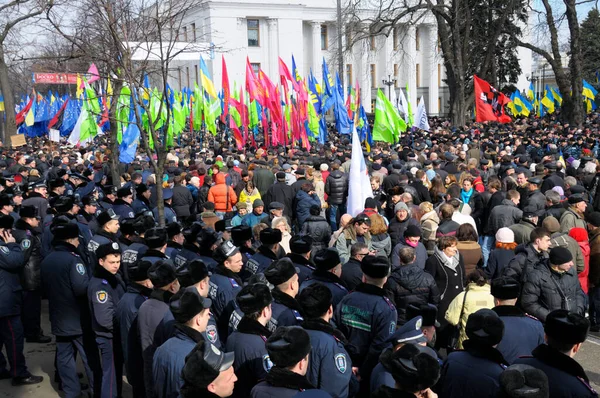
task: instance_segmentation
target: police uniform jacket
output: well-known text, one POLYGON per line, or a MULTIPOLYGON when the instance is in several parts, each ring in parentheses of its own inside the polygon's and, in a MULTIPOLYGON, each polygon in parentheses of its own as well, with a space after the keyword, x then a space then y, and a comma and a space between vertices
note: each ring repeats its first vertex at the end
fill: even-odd
POLYGON ((115 322, 116 308, 121 298, 125 292, 125 284, 118 273, 114 275, 109 272, 104 268, 98 265, 94 271, 94 275, 90 280, 88 287, 88 299, 92 316, 92 328, 97 336, 108 338, 118 337, 119 328, 115 328, 115 322))
POLYGON ((6 244, 0 241, 0 318, 17 315, 21 314, 21 303, 22 305, 20 274, 25 263, 24 251, 21 249, 26 247, 28 240, 23 240, 21 244, 13 243, 6 244))
POLYGON ((175 324, 174 329, 174 335, 161 345, 155 352, 153 362, 153 377, 155 388, 155 398, 178 398, 183 382, 181 375, 185 362, 185 358, 193 349, 197 343, 204 338, 201 333, 185 325, 179 324, 175 324))
POLYGON ((188 243, 187 242, 182 245, 182 247, 177 253, 174 258, 172 257, 177 269, 192 261, 200 258, 199 247, 194 244, 188 243))
POLYGON ((321 319, 311 319, 305 321, 302 325, 309 335, 311 343, 311 350, 308 371, 306 375, 307 379, 315 386, 329 393, 334 397, 344 398, 349 396, 349 387, 352 376, 352 361, 344 346, 348 342, 343 334, 329 323, 321 319))
POLYGON ((343 298, 348 295, 348 291, 343 281, 338 277, 331 272, 315 269, 310 277, 305 280, 301 285, 299 291, 301 291, 305 288, 315 283, 319 282, 328 287, 331 292, 333 297, 332 302, 335 309, 343 298))
POLYGON ((123 295, 116 306, 115 317, 120 331, 122 351, 125 363, 129 354, 128 347, 130 343, 140 345, 137 329, 137 314, 140 307, 148 298, 152 290, 134 282, 127 286, 126 292, 123 295))
POLYGON ((131 218, 135 218, 135 212, 131 205, 121 199, 116 199, 114 202, 113 209, 115 213, 115 214, 119 215, 121 220, 131 218))
MULTIPOLYGON (((176 332, 176 321, 171 311, 170 310, 165 313, 162 321, 158 326, 155 333, 155 345, 158 347, 171 338, 175 336, 176 332)), ((206 329, 202 334, 207 342, 211 343, 221 349, 221 342, 217 331, 216 322, 213 314, 211 312, 206 329)))
POLYGON ((271 291, 273 297, 272 308, 272 314, 271 321, 276 327, 281 326, 298 326, 304 320, 300 312, 301 308, 296 299, 281 291, 276 288, 271 291))
POLYGON ((199 259, 203 261, 207 268, 207 269, 211 275, 212 274, 219 263, 215 260, 209 255, 201 254, 199 258, 199 259))
POLYGON ((212 301, 211 312, 214 313, 217 322, 221 323, 220 317, 223 313, 228 303, 234 300, 237 294, 242 289, 242 282, 238 275, 221 265, 216 267, 216 268, 214 273, 210 276, 209 289, 209 295, 212 301))
POLYGON ((251 257, 246 264, 246 270, 252 274, 263 273, 269 266, 274 261, 278 260, 278 256, 265 246, 260 246, 256 254, 251 257))
POLYGON ((170 259, 166 256, 166 254, 158 250, 154 249, 147 249, 142 256, 139 253, 137 257, 142 259, 148 261, 153 264, 160 260, 166 260, 170 259))
POLYGON ((114 205, 114 202, 109 199, 110 198, 104 197, 98 203, 98 204, 101 209, 99 209, 99 212, 104 211, 106 211, 110 209, 113 209, 114 205))
MULTIPOLYGON (((88 266, 91 264, 88 257, 87 246, 93 235, 92 234, 88 226, 80 222, 71 214, 62 214, 58 216, 68 219, 70 223, 77 224, 79 231, 79 238, 80 244, 76 249, 77 254, 83 258, 88 266)), ((53 221, 53 216, 47 215, 42 234, 42 256, 46 257, 53 249, 52 245, 53 235, 50 227, 53 221)))
POLYGON ((138 197, 133 201, 131 206, 135 214, 139 214, 145 212, 150 211, 150 203, 145 199, 140 198, 142 197, 138 197))
POLYGON ((473 343, 473 341, 467 340, 464 343, 465 351, 456 351, 450 354, 443 365, 441 378, 439 382, 439 388, 438 392, 441 396, 449 398, 458 398, 481 397, 484 390, 487 396, 494 397, 498 395, 500 388, 499 376, 508 365, 502 356, 502 354, 494 348, 473 343))
POLYGON ((27 194, 27 198, 23 200, 21 206, 33 206, 38 209, 38 213, 42 220, 46 217, 49 208, 49 204, 47 199, 43 197, 40 193, 34 192, 32 191, 27 194))
POLYGON ((179 253, 183 247, 182 245, 176 242, 172 241, 168 241, 167 243, 167 247, 165 253, 167 256, 175 261, 176 257, 179 253))
POLYGON ((238 330, 231 334, 227 339, 226 348, 226 352, 234 352, 234 370, 238 380, 235 384, 234 391, 232 397, 237 398, 248 397, 253 387, 259 380, 264 379, 272 364, 268 355, 265 344, 271 332, 257 321, 244 317, 238 325, 238 330))
MULTIPOLYGON (((165 204, 164 206, 164 210, 165 224, 168 224, 173 222, 177 222, 177 218, 176 214, 172 208, 169 205, 165 204)), ((158 207, 155 207, 152 211, 154 218, 158 222, 159 222, 159 218, 158 207)))
POLYGON ((104 244, 110 244, 108 243, 118 242, 118 239, 116 235, 105 231, 101 229, 92 237, 86 247, 90 264, 93 270, 97 265, 98 260, 96 256, 96 251, 98 247, 104 244))
POLYGON ((17 243, 21 245, 25 259, 25 264, 22 270, 21 277, 21 281, 23 289, 29 291, 34 291, 41 288, 40 265, 42 261, 40 232, 32 227, 20 218, 15 224, 15 228, 12 233, 17 243))
POLYGON ((314 386, 309 382, 305 376, 293 372, 287 369, 281 368, 274 366, 266 376, 266 380, 259 383, 252 390, 250 396, 252 398, 291 398, 297 396, 300 392, 313 390, 314 386))
POLYGON ((530 355, 533 350, 539 345, 544 343, 544 330, 541 322, 534 317, 527 314, 518 307, 514 306, 496 306, 493 309, 503 321, 505 326, 503 338, 496 348, 500 351, 508 363, 511 364, 519 357, 525 355, 530 355))
POLYGON ((54 251, 44 258, 40 267, 43 287, 49 302, 49 312, 52 329, 52 333, 56 336, 76 336, 83 334, 82 321, 89 316, 89 309, 87 303, 87 290, 89 282, 89 276, 88 269, 84 261, 77 253, 75 246, 65 242, 59 242, 54 246, 54 251))
POLYGON ((289 253, 286 257, 290 258, 294 264, 295 267, 299 270, 298 274, 299 280, 300 285, 308 278, 312 275, 312 273, 315 269, 314 264, 309 260, 299 254, 293 253, 289 253))
POLYGON ((394 388, 396 383, 391 374, 383 365, 380 361, 375 367, 372 372, 370 382, 370 391, 374 391, 378 390, 382 385, 387 387, 394 388))
POLYGON ((543 344, 533 350, 532 355, 519 358, 514 362, 517 364, 524 364, 532 366, 541 370, 547 375, 549 384, 550 398, 570 398, 597 397, 598 395, 589 384, 589 380, 584 370, 578 362, 572 358, 547 345, 543 344))
POLYGON ((127 270, 137 262, 138 257, 142 258, 148 249, 148 247, 141 241, 135 241, 128 245, 125 244, 122 239, 120 241, 123 252, 121 256, 121 268, 127 270))

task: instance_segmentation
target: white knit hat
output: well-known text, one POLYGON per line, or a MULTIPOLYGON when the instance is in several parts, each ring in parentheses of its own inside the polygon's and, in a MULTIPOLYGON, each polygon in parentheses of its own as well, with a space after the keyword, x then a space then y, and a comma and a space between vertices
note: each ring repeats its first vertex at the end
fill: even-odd
POLYGON ((504 227, 499 229, 496 233, 495 237, 497 242, 504 243, 513 243, 514 241, 514 232, 510 229, 506 227, 504 227))

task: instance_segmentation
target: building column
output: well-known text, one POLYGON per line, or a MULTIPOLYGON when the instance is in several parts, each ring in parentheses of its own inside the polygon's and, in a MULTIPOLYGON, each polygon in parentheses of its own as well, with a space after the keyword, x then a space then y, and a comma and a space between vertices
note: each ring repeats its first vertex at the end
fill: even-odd
MULTIPOLYGON (((417 90, 416 67, 417 58, 416 57, 416 29, 414 25, 407 26, 407 32, 404 42, 404 47, 406 50, 405 72, 406 82, 408 83, 409 93, 407 99, 411 104, 413 112, 416 112, 417 102, 417 90)), ((421 73, 423 73, 422 66, 421 67, 421 73)))
POLYGON ((427 44, 428 57, 430 61, 429 63, 430 67, 429 102, 427 109, 428 114, 436 115, 440 113, 439 105, 438 102, 439 94, 438 65, 441 65, 442 60, 438 57, 437 50, 437 41, 438 43, 437 29, 435 25, 431 23, 428 27, 429 40, 427 44))
POLYGON ((278 19, 267 19, 268 35, 268 50, 269 70, 265 72, 267 72, 270 77, 279 76, 278 61, 279 54, 278 41, 278 19))
MULTIPOLYGON (((322 22, 318 21, 312 21, 310 23, 312 31, 312 46, 311 67, 316 79, 321 79, 318 77, 323 75, 320 73, 322 61, 321 40, 321 28, 322 22)), ((306 77, 310 71, 303 71, 306 77)))

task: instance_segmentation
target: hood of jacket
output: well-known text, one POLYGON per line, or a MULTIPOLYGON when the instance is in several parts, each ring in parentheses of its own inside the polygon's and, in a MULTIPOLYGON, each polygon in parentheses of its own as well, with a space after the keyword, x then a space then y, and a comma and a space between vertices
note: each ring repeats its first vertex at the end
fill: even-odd
POLYGON ((330 171, 329 177, 336 179, 340 179, 343 178, 344 174, 339 170, 335 170, 331 172, 330 171))
POLYGON ((429 212, 424 214, 420 220, 422 224, 424 221, 431 220, 439 224, 440 222, 439 216, 435 210, 433 210, 429 212))
POLYGON ((215 177, 214 175, 214 180, 216 185, 223 184, 227 183, 226 182, 226 177, 224 173, 217 173, 215 177))

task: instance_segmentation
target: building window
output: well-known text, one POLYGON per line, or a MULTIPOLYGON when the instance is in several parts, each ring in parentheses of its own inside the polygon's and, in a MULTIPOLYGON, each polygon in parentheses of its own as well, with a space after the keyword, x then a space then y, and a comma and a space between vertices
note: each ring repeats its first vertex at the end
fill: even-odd
POLYGON ((375 51, 376 49, 376 39, 374 35, 371 35, 369 38, 369 45, 370 51, 375 51))
POLYGON ((180 91, 182 87, 182 77, 181 68, 178 68, 178 80, 180 91))
POLYGON ((420 87, 420 64, 416 64, 416 86, 417 88, 420 87))
POLYGON ((371 111, 369 112, 373 113, 375 112, 376 100, 371 100, 371 111))
POLYGON ((259 72, 261 67, 261 64, 259 63, 251 63, 252 70, 256 77, 258 77, 259 72))
POLYGON ((399 43, 399 39, 398 34, 399 36, 398 28, 394 27, 393 30, 393 49, 394 51, 398 51, 399 43))
POLYGON ((441 85, 441 64, 438 64, 437 67, 437 75, 438 87, 442 86, 441 85))
POLYGON ((196 42, 197 40, 196 28, 196 24, 194 23, 191 24, 192 35, 193 41, 196 42))
POLYGON ((370 67, 371 86, 371 88, 377 88, 376 71, 376 66, 375 64, 371 64, 370 67))
POLYGON ((188 41, 187 29, 188 28, 184 26, 183 29, 183 41, 186 42, 188 41))
POLYGON ((328 48, 328 33, 327 26, 325 25, 321 25, 321 50, 327 50, 328 48))
POLYGON ((441 97, 438 97, 438 115, 441 114, 442 114, 442 101, 441 97))
POLYGON ((399 66, 398 64, 394 64, 393 67, 394 86, 396 88, 400 87, 399 86, 399 81, 398 77, 399 71, 399 66))
POLYGON ((348 85, 349 88, 350 86, 351 88, 353 79, 352 68, 352 64, 346 64, 346 81, 348 85))
POLYGON ((195 78, 195 82, 197 83, 199 82, 198 65, 194 65, 195 78))
POLYGON ((190 87, 190 72, 189 67, 186 67, 186 75, 187 87, 190 87))
POLYGON ((260 47, 259 21, 258 19, 248 19, 247 21, 248 47, 260 47))
POLYGON ((420 49, 420 32, 419 27, 416 27, 415 31, 416 49, 418 52, 420 49))

